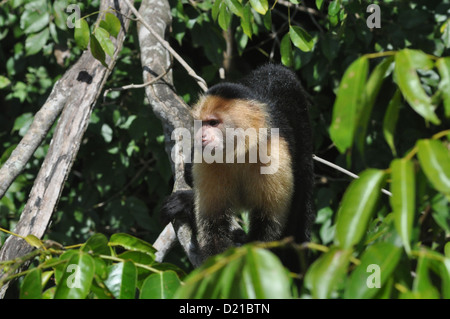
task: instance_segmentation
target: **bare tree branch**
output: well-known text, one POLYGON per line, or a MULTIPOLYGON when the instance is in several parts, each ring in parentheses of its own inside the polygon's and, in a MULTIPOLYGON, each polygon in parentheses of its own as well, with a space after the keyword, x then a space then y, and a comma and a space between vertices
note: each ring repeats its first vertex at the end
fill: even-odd
MULTIPOLYGON (((126 31, 130 20, 123 21, 121 16, 118 17, 122 20, 122 28, 115 42, 116 50, 113 59, 108 59, 109 69, 105 68, 100 62, 93 58, 89 51, 85 51, 76 64, 56 83, 51 95, 44 105, 45 109, 35 120, 34 129, 39 132, 38 141, 34 144, 38 145, 48 131, 48 127, 56 117, 59 109, 63 109, 56 128, 47 154, 30 193, 29 198, 14 232, 22 236, 32 234, 39 238, 43 236, 57 204, 64 185, 80 146, 81 141, 88 124, 92 110, 114 65, 118 54, 121 50, 126 31), (44 120, 40 119, 48 114, 49 119, 44 120), (41 122, 44 127, 36 128, 41 122), (61 105, 50 105, 53 103, 60 103, 61 105), (48 109, 54 112, 43 112, 48 109)), ((0 260, 10 260, 25 255, 33 249, 22 239, 11 235, 4 244, 0 252, 0 260)), ((126 15, 130 14, 129 7, 121 5, 117 0, 102 0, 100 10, 104 11, 111 7, 126 15)), ((20 148, 15 155, 21 162, 27 162, 33 151, 25 146, 20 146, 27 150, 25 153, 20 153, 20 148)), ((0 299, 5 294, 8 285, 4 285, 0 291, 0 299)), ((21 143, 26 144, 30 137, 21 143)))
MULTIPOLYGON (((137 16, 139 21, 138 28, 139 41, 141 49, 141 61, 143 68, 143 76, 144 82, 148 82, 162 74, 164 74, 171 64, 171 53, 160 40, 168 33, 171 23, 170 7, 168 1, 162 0, 143 0, 137 16), (148 29, 148 25, 152 26, 153 33, 148 29), (158 36, 154 36, 155 32, 158 36)), ((189 108, 174 90, 173 85, 172 73, 170 70, 164 77, 155 83, 146 87, 146 94, 156 116, 162 121, 166 143, 166 151, 170 156, 176 142, 172 140, 172 132, 177 128, 184 128, 191 129, 192 119, 189 112, 189 108)), ((165 255, 176 241, 177 237, 193 264, 198 266, 200 258, 193 244, 192 232, 189 224, 182 221, 175 221, 174 225, 168 224, 153 245, 158 250, 157 260, 162 261, 165 255)), ((190 189, 184 178, 184 161, 171 161, 175 181, 173 191, 190 189)))

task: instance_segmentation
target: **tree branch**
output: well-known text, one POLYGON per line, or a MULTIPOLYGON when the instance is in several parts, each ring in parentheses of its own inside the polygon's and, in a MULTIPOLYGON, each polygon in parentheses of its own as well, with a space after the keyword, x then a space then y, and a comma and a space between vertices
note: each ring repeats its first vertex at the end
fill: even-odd
MULTIPOLYGON (((149 82, 155 79, 160 74, 164 74, 171 64, 171 53, 160 40, 167 34, 171 24, 170 7, 168 1, 162 0, 143 0, 137 15, 139 20, 138 27, 139 40, 141 51, 141 63, 143 67, 143 82, 149 82), (152 25, 152 32, 147 26, 152 25)), ((191 129, 192 119, 189 108, 173 89, 172 71, 168 71, 165 76, 151 85, 145 88, 146 94, 154 113, 161 121, 163 125, 166 144, 166 153, 170 155, 176 142, 172 140, 172 132, 177 128, 184 128, 191 129)), ((157 250, 157 260, 161 261, 178 238, 188 257, 195 266, 199 263, 199 257, 193 244, 192 231, 189 224, 183 221, 175 221, 173 225, 169 223, 160 235, 153 245, 157 250)), ((190 189, 184 178, 184 161, 171 162, 174 178, 174 186, 173 191, 190 189)), ((174 156, 181 156, 181 149, 179 153, 174 156)))
MULTIPOLYGON (((30 193, 29 198, 14 232, 22 236, 32 234, 39 238, 43 236, 60 197, 63 187, 79 149, 84 132, 87 128, 92 110, 121 50, 126 31, 130 20, 123 21, 121 16, 118 16, 122 23, 122 28, 115 42, 116 49, 113 59, 108 59, 109 69, 105 68, 98 60, 94 59, 89 50, 85 51, 75 65, 56 84, 41 113, 35 118, 33 127, 34 131, 27 133, 40 132, 38 141, 34 142, 33 148, 39 145, 58 113, 63 108, 47 154, 30 193), (43 111, 52 110, 50 118, 42 121, 41 117, 49 114, 43 111), (38 127, 42 123, 43 127, 38 127)), ((0 260, 9 260, 25 255, 31 251, 32 247, 23 240, 14 236, 9 236, 0 251, 0 260)), ((131 14, 126 6, 121 8, 119 2, 114 0, 102 0, 100 10, 104 11, 111 7, 125 14, 131 14)), ((14 155, 22 163, 28 161, 34 151, 23 144, 14 155), (21 149, 27 149, 26 153, 21 153, 21 149)), ((0 291, 0 299, 5 294, 8 285, 4 285, 0 291)), ((31 137, 29 136, 20 143, 25 144, 31 137)))

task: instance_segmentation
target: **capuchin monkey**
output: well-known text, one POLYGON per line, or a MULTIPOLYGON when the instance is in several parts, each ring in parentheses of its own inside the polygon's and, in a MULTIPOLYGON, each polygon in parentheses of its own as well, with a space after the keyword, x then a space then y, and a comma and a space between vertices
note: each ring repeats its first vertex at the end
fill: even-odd
POLYGON ((194 120, 194 160, 192 165, 186 166, 186 179, 193 190, 176 192, 170 195, 163 206, 162 212, 169 220, 190 216, 201 256, 203 260, 227 249, 251 241, 274 241, 290 236, 298 243, 309 240, 310 227, 314 217, 312 201, 313 180, 312 135, 309 120, 307 98, 295 74, 284 66, 268 64, 257 69, 238 83, 223 83, 212 86, 191 110, 194 120), (241 230, 231 231, 234 214, 248 210, 250 221, 248 235, 241 230))

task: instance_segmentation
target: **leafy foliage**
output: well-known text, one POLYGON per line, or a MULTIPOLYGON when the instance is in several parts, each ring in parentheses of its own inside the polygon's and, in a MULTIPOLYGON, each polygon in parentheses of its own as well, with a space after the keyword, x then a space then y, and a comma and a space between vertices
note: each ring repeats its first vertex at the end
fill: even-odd
MULTIPOLYGON (((62 250, 28 237, 29 243, 38 248, 32 257, 40 256, 22 278, 19 296, 23 298, 280 298, 301 297, 334 298, 450 298, 450 154, 449 150, 450 124, 450 1, 375 1, 325 0, 279 2, 234 0, 176 1, 171 3, 173 20, 171 44, 208 83, 217 83, 227 47, 233 47, 233 66, 226 69, 226 76, 231 79, 268 60, 280 62, 297 70, 314 106, 310 110, 314 130, 315 154, 357 173, 360 177, 353 181, 319 163, 315 167, 317 216, 311 242, 296 248, 309 251, 311 262, 299 275, 303 280, 300 286, 291 286, 292 277, 265 245, 251 244, 236 248, 214 257, 186 276, 174 265, 155 263, 152 242, 162 227, 158 220, 158 206, 170 187, 171 170, 163 146, 162 127, 148 107, 143 106, 143 92, 112 93, 95 109, 72 175, 68 181, 47 237, 62 243, 86 242, 80 247, 62 250), (367 6, 373 2, 381 7, 381 29, 371 29, 366 26, 367 6), (74 278, 71 264, 83 270, 76 289, 67 288, 74 278)), ((102 62, 114 51, 108 40, 117 34, 117 21, 108 13, 98 26, 94 26, 91 14, 83 16, 80 29, 67 29, 65 9, 71 1, 11 0, 0 7, 0 98, 5 101, 0 114, 0 164, 6 160, 31 122, 32 115, 43 102, 59 76, 90 43, 90 51, 102 62)), ((27 195, 48 147, 49 137, 37 151, 33 160, 0 201, 0 224, 12 228, 27 199, 27 195)), ((128 37, 108 86, 142 82, 135 35, 133 30, 128 37)), ((196 101, 197 85, 175 64, 174 71, 175 88, 187 103, 196 101)), ((83 12, 98 12, 98 1, 88 1, 81 5, 83 12)), ((186 260, 174 253, 173 261, 189 271, 186 260)), ((6 272, 14 267, 15 263, 1 263, 6 272)))

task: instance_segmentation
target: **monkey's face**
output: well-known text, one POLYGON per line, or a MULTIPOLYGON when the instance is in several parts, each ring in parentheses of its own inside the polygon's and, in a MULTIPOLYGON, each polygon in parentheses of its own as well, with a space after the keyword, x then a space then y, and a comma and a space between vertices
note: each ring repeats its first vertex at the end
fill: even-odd
POLYGON ((195 137, 199 142, 201 139, 201 144, 203 148, 209 147, 208 148, 216 150, 224 148, 224 140, 225 126, 222 120, 217 116, 210 115, 206 118, 201 120, 202 122, 202 127, 196 133, 195 137))

